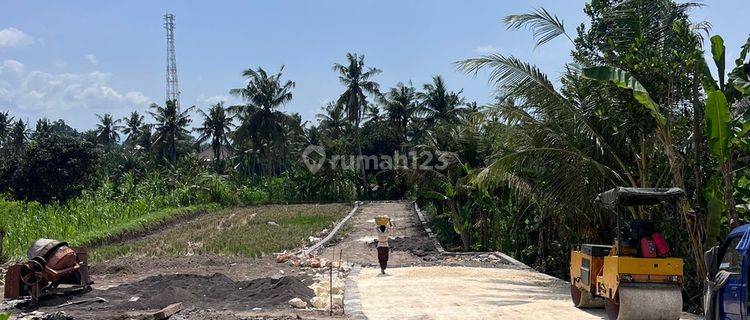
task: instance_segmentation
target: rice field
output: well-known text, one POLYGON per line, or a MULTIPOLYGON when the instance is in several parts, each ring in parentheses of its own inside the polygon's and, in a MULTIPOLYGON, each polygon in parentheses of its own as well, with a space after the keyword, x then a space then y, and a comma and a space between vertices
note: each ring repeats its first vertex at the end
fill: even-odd
POLYGON ((352 209, 350 204, 298 204, 296 205, 266 205, 222 210, 212 214, 206 215, 138 241, 101 247, 94 250, 91 256, 93 260, 100 261, 125 256, 168 256, 191 255, 210 253, 229 256, 257 257, 298 247, 307 244, 310 236, 314 236, 324 229, 329 229, 352 209))

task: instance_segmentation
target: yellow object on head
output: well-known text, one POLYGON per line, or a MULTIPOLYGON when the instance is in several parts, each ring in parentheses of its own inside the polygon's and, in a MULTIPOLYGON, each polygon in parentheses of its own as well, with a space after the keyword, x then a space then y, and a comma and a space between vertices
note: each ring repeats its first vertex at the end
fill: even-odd
POLYGON ((390 225, 390 218, 386 215, 382 215, 375 217, 376 226, 382 226, 380 225, 386 226, 390 225))

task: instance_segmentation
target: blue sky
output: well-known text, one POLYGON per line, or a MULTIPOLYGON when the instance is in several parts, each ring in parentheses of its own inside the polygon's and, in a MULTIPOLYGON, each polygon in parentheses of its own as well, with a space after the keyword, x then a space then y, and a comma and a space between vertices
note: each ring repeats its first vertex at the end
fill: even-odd
MULTIPOLYGON (((110 113, 121 118, 133 110, 144 111, 151 102, 163 102, 165 93, 165 33, 161 16, 167 11, 176 15, 176 51, 183 106, 194 105, 203 108, 218 100, 238 101, 228 95, 228 89, 243 86, 242 70, 249 67, 275 70, 285 64, 285 78, 296 82, 293 101, 284 107, 285 112, 299 112, 305 120, 312 120, 326 102, 335 98, 343 90, 330 66, 336 62, 343 62, 346 52, 365 53, 367 64, 384 70, 376 79, 385 88, 411 80, 417 87, 429 81, 433 75, 442 74, 452 90, 463 89, 466 98, 482 103, 492 101, 492 88, 483 76, 475 77, 455 72, 452 62, 490 52, 510 54, 537 65, 554 78, 561 73, 573 46, 563 37, 535 50, 529 32, 504 30, 501 17, 543 6, 563 19, 570 33, 585 19, 582 9, 585 1, 504 1, 498 0, 432 1, 230 1, 193 2, 159 1, 61 1, 47 2, 2 0, 0 6, 0 111, 6 110, 20 118, 34 122, 37 118, 63 119, 77 129, 92 129, 96 124, 96 114, 110 113)), ((728 62, 735 57, 748 35, 741 12, 750 12, 750 1, 742 0, 704 1, 707 6, 694 12, 693 20, 709 20, 713 26, 712 33, 722 35, 726 41, 728 62)))

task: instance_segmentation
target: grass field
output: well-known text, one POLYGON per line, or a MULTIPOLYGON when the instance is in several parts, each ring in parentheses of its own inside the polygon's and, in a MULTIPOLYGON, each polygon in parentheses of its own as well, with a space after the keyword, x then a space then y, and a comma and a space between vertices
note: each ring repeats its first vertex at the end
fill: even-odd
POLYGON ((44 205, 34 202, 8 201, 0 201, 0 225, 6 232, 3 242, 3 255, 13 260, 24 259, 29 245, 38 238, 49 238, 63 240, 73 245, 85 245, 98 242, 121 233, 132 232, 166 220, 176 218, 199 210, 214 211, 219 210, 219 205, 213 204, 186 206, 176 206, 172 204, 165 204, 149 199, 132 201, 127 203, 99 201, 92 199, 81 199, 65 204, 44 205))
POLYGON ((176 226, 172 228, 136 241, 96 248, 91 255, 93 260, 98 261, 124 256, 161 256, 188 255, 208 253, 230 256, 256 257, 298 247, 308 242, 308 237, 316 234, 322 230, 331 227, 348 213, 352 206, 345 204, 301 204, 299 205, 268 205, 222 210, 176 226))

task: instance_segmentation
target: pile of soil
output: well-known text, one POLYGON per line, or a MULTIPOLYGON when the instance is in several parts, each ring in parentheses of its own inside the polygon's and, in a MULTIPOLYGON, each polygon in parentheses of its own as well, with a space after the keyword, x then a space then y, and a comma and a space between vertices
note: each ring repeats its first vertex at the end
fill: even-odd
MULTIPOLYGON (((398 237, 393 239, 388 239, 390 250, 395 251, 405 251, 419 257, 424 257, 428 255, 434 254, 436 250, 432 242, 428 239, 420 237, 398 237)), ((377 239, 370 243, 370 247, 376 247, 378 243, 377 239)))
MULTIPOLYGON (((236 282, 225 275, 217 273, 210 276, 204 276, 188 274, 159 275, 146 278, 138 282, 119 286, 106 290, 95 290, 77 299, 84 299, 94 297, 101 297, 107 299, 108 303, 83 304, 79 306, 71 306, 66 308, 76 308, 118 310, 136 310, 159 309, 171 304, 181 302, 185 307, 206 308, 217 310, 251 310, 255 308, 270 308, 287 305, 289 300, 293 298, 299 298, 308 302, 314 295, 313 290, 307 287, 298 277, 292 276, 273 278, 262 278, 245 281, 236 282)), ((54 298, 41 302, 46 305, 57 305, 66 301, 55 301, 61 298, 54 298)))

